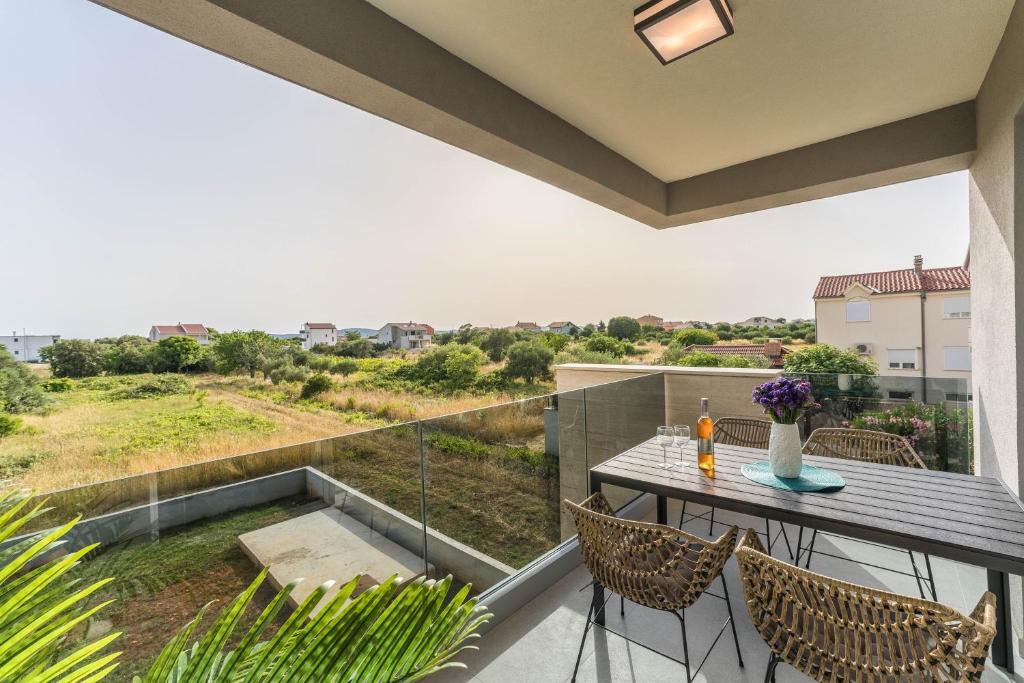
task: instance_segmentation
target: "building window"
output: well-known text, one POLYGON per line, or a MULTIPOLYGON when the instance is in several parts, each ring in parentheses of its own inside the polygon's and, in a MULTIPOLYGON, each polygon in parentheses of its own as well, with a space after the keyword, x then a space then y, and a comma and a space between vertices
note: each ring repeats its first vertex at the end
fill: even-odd
POLYGON ((971 371, 971 360, 969 347, 963 346, 955 347, 944 347, 944 369, 951 371, 971 371))
POLYGON ((870 320, 870 302, 865 299, 852 299, 846 302, 846 318, 847 322, 861 322, 870 320))
POLYGON ((888 350, 888 367, 891 369, 916 369, 917 349, 894 349, 890 348, 888 350))
POLYGON ((895 400, 912 400, 914 396, 912 391, 903 391, 889 390, 888 393, 888 398, 895 400))
POLYGON ((20 351, 18 350, 14 350, 14 354, 15 356, 20 355, 20 351))
POLYGON ((947 392, 945 395, 945 400, 951 402, 969 402, 973 399, 971 394, 955 393, 951 393, 947 392))
POLYGON ((964 318, 971 318, 970 297, 952 297, 943 299, 943 317, 947 319, 964 318))

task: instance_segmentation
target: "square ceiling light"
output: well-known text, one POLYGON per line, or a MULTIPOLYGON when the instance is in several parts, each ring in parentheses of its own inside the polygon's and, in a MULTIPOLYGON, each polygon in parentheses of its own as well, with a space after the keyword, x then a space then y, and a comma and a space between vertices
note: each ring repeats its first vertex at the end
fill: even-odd
POLYGON ((662 64, 666 64, 733 34, 734 30, 731 12, 726 0, 652 0, 634 10, 634 29, 643 42, 653 51, 662 64))

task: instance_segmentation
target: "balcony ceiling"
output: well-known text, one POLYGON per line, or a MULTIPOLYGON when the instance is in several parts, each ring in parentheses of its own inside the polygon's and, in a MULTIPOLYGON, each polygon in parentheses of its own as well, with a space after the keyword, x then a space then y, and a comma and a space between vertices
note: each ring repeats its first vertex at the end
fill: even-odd
POLYGON ((971 2, 920 0, 852 2, 845 0, 734 0, 735 35, 663 67, 632 32, 632 12, 641 0, 559 0, 550 2, 514 0, 369 0, 372 4, 440 46, 538 104, 668 183, 974 99, 1004 30, 1014 0, 971 2))

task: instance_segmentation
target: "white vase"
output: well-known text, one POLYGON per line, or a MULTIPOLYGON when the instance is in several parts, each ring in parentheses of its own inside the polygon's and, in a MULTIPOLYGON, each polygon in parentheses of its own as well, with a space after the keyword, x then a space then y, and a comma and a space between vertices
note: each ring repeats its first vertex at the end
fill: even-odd
POLYGON ((769 441, 769 460, 772 473, 776 476, 782 478, 794 478, 799 476, 802 468, 802 446, 800 440, 798 424, 783 424, 772 422, 769 441))

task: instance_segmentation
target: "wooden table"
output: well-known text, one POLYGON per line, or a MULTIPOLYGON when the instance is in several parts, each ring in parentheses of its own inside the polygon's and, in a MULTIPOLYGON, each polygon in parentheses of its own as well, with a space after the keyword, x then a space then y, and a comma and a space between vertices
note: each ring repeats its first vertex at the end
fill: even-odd
MULTIPOLYGON (((664 451, 651 439, 590 469, 591 491, 599 491, 605 483, 656 495, 658 523, 667 523, 667 498, 678 499, 942 557, 988 569, 988 586, 998 599, 998 632, 991 651, 994 664, 1012 672, 1013 666, 1009 596, 1009 574, 1024 575, 1024 505, 1000 480, 990 478, 805 455, 805 462, 835 471, 847 481, 840 491, 799 493, 756 484, 743 476, 739 468, 745 463, 768 459, 765 450, 733 446, 715 446, 716 466, 714 479, 697 469, 695 441, 683 451, 684 468, 660 469, 664 451)), ((679 448, 669 448, 669 461, 679 460, 679 448)))

